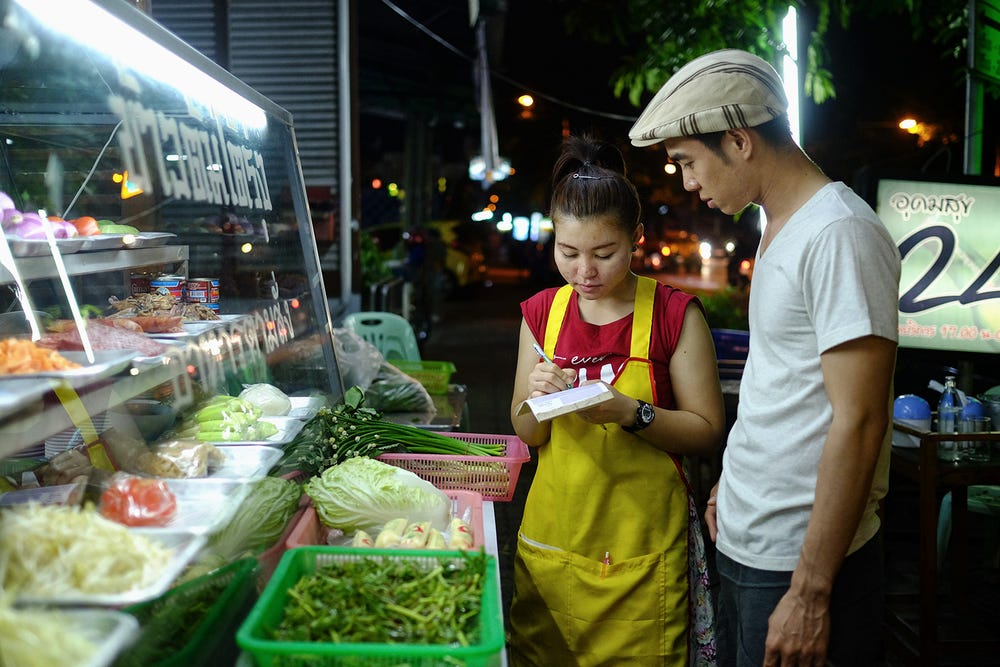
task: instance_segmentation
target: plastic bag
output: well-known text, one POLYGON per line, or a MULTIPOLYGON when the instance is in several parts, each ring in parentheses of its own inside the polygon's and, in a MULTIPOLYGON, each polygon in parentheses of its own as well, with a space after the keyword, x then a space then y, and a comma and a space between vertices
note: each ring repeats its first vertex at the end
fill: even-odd
POLYGON ((376 377, 365 393, 365 405, 384 413, 419 413, 428 424, 437 413, 433 399, 421 383, 388 362, 383 362, 376 377))
POLYGON ((341 373, 344 387, 357 386, 364 390, 368 389, 379 373, 380 369, 386 362, 381 353, 377 348, 349 329, 345 328, 335 328, 333 341, 337 358, 341 366, 341 373))

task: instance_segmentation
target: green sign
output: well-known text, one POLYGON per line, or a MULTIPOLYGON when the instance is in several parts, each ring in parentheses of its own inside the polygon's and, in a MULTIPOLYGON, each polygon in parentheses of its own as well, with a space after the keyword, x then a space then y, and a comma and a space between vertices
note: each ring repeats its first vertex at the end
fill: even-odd
POLYGON ((899 343, 901 347, 977 352, 1000 352, 1000 201, 1000 187, 970 184, 881 179, 878 186, 876 210, 896 243, 902 257, 899 306, 899 343))
POLYGON ((984 0, 979 0, 975 5, 975 49, 973 55, 973 68, 976 73, 995 82, 1000 83, 1000 6, 984 0))

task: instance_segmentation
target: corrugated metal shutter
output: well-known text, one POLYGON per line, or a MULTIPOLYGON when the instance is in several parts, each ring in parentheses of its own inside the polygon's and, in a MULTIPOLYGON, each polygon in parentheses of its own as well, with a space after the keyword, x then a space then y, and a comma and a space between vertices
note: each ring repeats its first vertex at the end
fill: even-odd
POLYGON ((229 0, 227 10, 220 0, 152 0, 152 15, 157 21, 267 97, 292 113, 302 169, 306 185, 331 188, 334 198, 339 190, 338 171, 338 78, 337 3, 332 0, 229 0), (216 40, 228 33, 228 46, 220 46, 216 40), (218 25, 226 18, 222 14, 228 14, 228 24, 218 25))
POLYGON ((309 186, 326 186, 337 192, 338 185, 337 3, 330 0, 230 0, 229 48, 230 72, 292 113, 305 183, 309 186))
POLYGON ((220 65, 226 66, 219 56, 225 56, 224 49, 221 54, 217 49, 218 19, 214 0, 152 0, 152 15, 154 19, 203 54, 220 65))

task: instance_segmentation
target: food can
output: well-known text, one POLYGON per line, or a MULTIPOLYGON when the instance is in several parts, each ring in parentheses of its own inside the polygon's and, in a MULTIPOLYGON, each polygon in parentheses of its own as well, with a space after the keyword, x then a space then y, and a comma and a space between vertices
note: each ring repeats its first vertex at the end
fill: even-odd
POLYGON ((218 304, 219 300, 219 279, 215 278, 192 278, 187 280, 187 302, 207 304, 218 304))
POLYGON ((130 295, 133 296, 150 292, 150 274, 146 273, 141 273, 135 272, 130 275, 130 295))
POLYGON ((185 277, 181 275, 167 274, 162 274, 149 281, 150 292, 157 294, 169 294, 173 296, 177 299, 183 301, 185 297, 186 283, 185 277))

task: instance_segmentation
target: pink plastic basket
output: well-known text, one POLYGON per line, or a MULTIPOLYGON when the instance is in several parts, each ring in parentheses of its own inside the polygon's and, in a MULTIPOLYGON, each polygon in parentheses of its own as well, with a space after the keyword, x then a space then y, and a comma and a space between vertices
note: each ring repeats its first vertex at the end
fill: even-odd
MULTIPOLYGON (((310 504, 301 515, 297 515, 295 525, 287 534, 284 544, 285 550, 303 546, 326 545, 330 529, 320 522, 315 508, 310 504)), ((470 528, 473 534, 473 547, 477 549, 485 544, 482 498, 478 493, 457 490, 445 492, 454 502, 454 516, 465 519, 468 514, 470 528)))
POLYGON ((443 490, 465 490, 480 493, 485 501, 510 501, 514 493, 522 464, 531 460, 527 445, 516 436, 506 435, 462 433, 446 433, 449 437, 475 444, 504 444, 504 454, 500 456, 471 456, 394 453, 379 455, 378 460, 413 472, 443 490))

